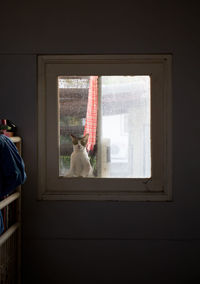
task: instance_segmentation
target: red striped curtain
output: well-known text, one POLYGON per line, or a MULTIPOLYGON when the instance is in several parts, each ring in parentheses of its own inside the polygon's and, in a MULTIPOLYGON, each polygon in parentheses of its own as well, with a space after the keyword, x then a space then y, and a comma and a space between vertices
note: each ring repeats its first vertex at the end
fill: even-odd
POLYGON ((87 149, 88 151, 93 150, 94 146, 96 143, 96 138, 97 122, 97 118, 98 98, 98 76, 90 76, 89 85, 89 91, 88 98, 87 111, 85 127, 84 131, 84 135, 89 134, 89 137, 87 145, 87 149))

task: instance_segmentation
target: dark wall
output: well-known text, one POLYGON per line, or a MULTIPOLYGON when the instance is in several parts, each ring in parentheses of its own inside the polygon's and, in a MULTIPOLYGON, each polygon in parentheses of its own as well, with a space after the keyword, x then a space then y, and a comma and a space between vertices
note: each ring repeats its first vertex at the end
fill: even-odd
POLYGON ((56 283, 177 283, 189 282, 199 276, 200 248, 200 228, 199 224, 200 208, 200 200, 199 163, 200 159, 199 142, 199 107, 200 103, 199 88, 199 29, 198 8, 190 3, 185 4, 177 1, 139 1, 101 2, 75 1, 62 3, 58 0, 53 3, 41 1, 12 2, 1 4, 0 17, 0 117, 6 117, 18 124, 18 133, 23 139, 23 155, 26 165, 28 179, 23 188, 23 284, 56 283), (172 79, 173 83, 173 202, 168 202, 72 202, 36 201, 37 187, 37 54, 121 54, 147 54, 171 53, 173 57, 172 79))

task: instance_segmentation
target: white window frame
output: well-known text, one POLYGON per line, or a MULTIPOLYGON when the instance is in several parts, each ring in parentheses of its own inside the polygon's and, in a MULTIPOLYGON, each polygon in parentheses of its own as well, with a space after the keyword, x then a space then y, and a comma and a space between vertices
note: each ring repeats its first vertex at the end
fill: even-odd
POLYGON ((171 77, 171 55, 163 54, 165 55, 44 55, 38 56, 38 199, 43 200, 101 200, 124 201, 167 201, 172 200, 172 168, 171 133, 171 110, 172 106, 171 77), (59 176, 59 143, 58 139, 59 135, 58 122, 58 76, 75 76, 103 75, 147 75, 151 76, 151 154, 152 174, 151 178, 64 178, 59 176))

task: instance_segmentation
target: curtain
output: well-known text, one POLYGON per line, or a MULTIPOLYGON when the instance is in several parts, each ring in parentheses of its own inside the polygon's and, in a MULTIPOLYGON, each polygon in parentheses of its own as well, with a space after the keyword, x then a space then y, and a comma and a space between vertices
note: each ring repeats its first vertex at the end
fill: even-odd
POLYGON ((87 108, 86 121, 84 131, 84 135, 89 134, 89 137, 87 145, 87 149, 88 151, 92 151, 96 142, 97 119, 98 97, 98 76, 90 76, 89 85, 88 101, 87 108))

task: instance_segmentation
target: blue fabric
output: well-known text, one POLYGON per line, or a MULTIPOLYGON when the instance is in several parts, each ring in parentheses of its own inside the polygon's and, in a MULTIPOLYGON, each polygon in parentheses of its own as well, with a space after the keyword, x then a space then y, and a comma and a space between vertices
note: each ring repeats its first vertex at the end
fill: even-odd
MULTIPOLYGON (((26 176, 24 163, 15 145, 7 136, 0 134, 0 198, 2 198, 6 195, 12 193, 16 187, 24 183, 26 179, 26 176)), ((2 217, 1 210, 0 212, 0 233, 2 233, 3 227, 2 217)))

